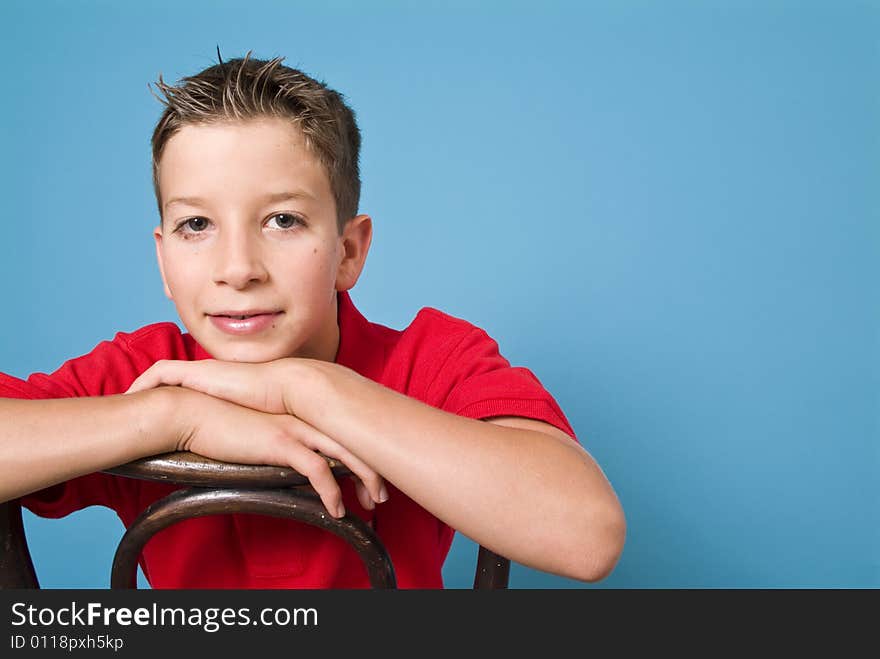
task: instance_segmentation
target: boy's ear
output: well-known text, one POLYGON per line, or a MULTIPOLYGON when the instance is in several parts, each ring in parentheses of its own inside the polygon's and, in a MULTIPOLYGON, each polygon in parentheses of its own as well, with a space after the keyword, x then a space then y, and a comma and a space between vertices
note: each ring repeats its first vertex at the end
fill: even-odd
POLYGON ((173 301, 173 295, 170 289, 164 272, 163 259, 163 237, 161 224, 154 229, 153 235, 155 240, 157 260, 166 296, 173 301))
POLYGON ((341 245, 341 259, 337 270, 336 291, 347 291, 355 285, 363 269, 372 238, 372 222, 369 215, 357 215, 347 222, 340 237, 341 245))

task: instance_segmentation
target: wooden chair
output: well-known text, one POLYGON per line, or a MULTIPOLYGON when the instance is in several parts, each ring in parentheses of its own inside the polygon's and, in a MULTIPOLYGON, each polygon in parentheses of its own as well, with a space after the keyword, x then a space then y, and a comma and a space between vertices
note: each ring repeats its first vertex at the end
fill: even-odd
MULTIPOLYGON (((322 528, 343 538, 357 551, 367 570, 372 588, 396 588, 394 569, 387 551, 371 528, 358 517, 350 515, 337 519, 329 515, 316 495, 297 489, 309 483, 305 477, 294 470, 276 467, 232 464, 215 461, 187 452, 165 454, 135 461, 107 471, 118 476, 158 481, 186 486, 155 502, 146 509, 125 532, 116 550, 111 571, 110 587, 116 589, 136 589, 138 559, 145 544, 157 532, 181 520, 197 516, 234 513, 251 513, 294 519, 322 528)), ((19 502, 15 500, 0 505, 0 588, 40 588, 26 540, 19 502)), ((510 561, 480 545, 473 588, 478 589, 507 589, 510 561)), ((342 463, 328 458, 333 474, 340 478, 351 474, 342 463)))

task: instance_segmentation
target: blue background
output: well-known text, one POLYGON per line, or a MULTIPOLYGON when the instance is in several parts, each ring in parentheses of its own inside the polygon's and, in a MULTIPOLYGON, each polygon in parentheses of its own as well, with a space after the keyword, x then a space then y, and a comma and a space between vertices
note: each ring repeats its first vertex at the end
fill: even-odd
MULTIPOLYGON (((880 6, 875 2, 740 2, 446 3, 274 2, 6 2, 0 5, 3 99, 0 107, 2 218, 0 369, 16 376, 53 369, 118 332, 178 317, 162 293, 150 232, 157 220, 150 182, 149 136, 161 109, 146 87, 160 74, 172 81, 213 64, 217 44, 225 56, 280 56, 344 93, 356 111, 364 137, 362 210, 375 218, 374 246, 352 298, 372 321, 403 328, 422 305, 439 307, 487 329, 513 364, 529 366, 555 395, 584 444, 604 469, 628 515, 628 542, 615 572, 601 584, 584 584, 513 566, 511 587, 880 587, 880 432, 879 188, 880 6)), ((112 512, 94 507, 57 521, 24 515, 34 557, 44 587, 107 587, 114 544, 124 530, 112 512)), ((476 547, 459 535, 444 572, 449 587, 470 587, 476 547)))

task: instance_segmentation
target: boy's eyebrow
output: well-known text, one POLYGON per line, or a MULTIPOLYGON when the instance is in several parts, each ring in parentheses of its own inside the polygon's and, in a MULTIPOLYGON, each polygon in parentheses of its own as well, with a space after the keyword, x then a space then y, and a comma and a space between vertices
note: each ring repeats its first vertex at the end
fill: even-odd
MULTIPOLYGON (((304 190, 297 190, 293 191, 287 191, 267 194, 261 200, 263 204, 276 203, 293 199, 314 199, 314 196, 304 190)), ((206 206, 208 202, 203 197, 191 196, 189 197, 174 197, 165 202, 164 207, 166 209, 173 204, 183 204, 193 206, 206 206)))

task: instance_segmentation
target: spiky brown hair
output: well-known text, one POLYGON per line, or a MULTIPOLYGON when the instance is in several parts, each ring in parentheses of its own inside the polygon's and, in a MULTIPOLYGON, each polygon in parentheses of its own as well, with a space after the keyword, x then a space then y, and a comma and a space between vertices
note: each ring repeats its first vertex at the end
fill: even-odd
POLYGON ((155 85, 158 90, 157 98, 166 106, 152 135, 152 169, 154 189, 161 218, 162 204, 158 181, 158 173, 163 151, 170 138, 184 126, 273 117, 288 119, 300 130, 308 147, 326 169, 336 203, 337 221, 340 231, 348 220, 357 215, 360 192, 359 155, 361 139, 354 112, 346 103, 342 95, 299 70, 284 66, 282 57, 266 60, 252 58, 249 51, 245 57, 222 62, 218 52, 218 63, 192 76, 183 78, 176 86, 166 84, 161 75, 155 85))

